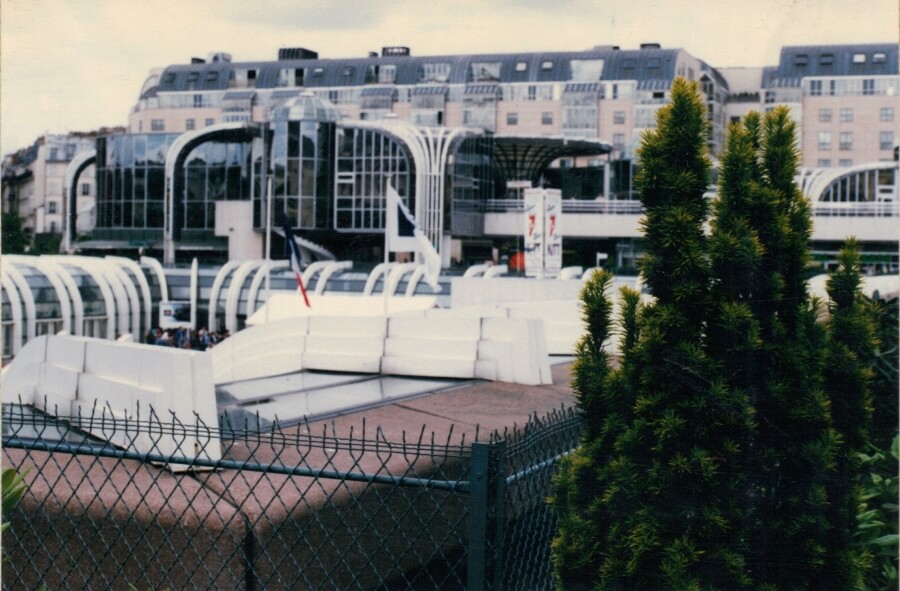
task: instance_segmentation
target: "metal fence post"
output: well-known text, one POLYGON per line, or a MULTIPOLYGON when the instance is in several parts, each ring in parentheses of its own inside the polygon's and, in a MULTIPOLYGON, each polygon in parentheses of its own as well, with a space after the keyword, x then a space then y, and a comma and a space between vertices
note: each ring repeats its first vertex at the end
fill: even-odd
POLYGON ((492 443, 474 443, 472 449, 468 559, 468 576, 467 591, 499 589, 502 581, 502 567, 504 524, 504 508, 506 483, 504 470, 505 462, 505 442, 499 441, 492 443))
POLYGON ((485 587, 488 517, 488 493, 490 462, 490 444, 477 442, 472 445, 470 488, 470 501, 467 562, 468 567, 467 580, 467 591, 483 591, 485 587))

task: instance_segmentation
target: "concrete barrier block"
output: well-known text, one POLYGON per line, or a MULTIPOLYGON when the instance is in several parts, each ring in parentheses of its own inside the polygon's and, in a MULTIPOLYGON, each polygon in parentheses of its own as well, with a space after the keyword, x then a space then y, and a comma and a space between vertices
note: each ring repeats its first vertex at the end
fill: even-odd
POLYGON ((8 366, 2 369, 0 384, 0 395, 3 403, 22 404, 33 404, 36 392, 38 373, 46 357, 47 342, 50 337, 42 335, 26 343, 8 366))
POLYGON ((475 377, 475 360, 455 359, 429 359, 406 357, 385 356, 382 360, 382 374, 409 375, 429 377, 470 378, 475 377))
POLYGON ((53 365, 48 362, 41 364, 39 372, 35 406, 44 395, 57 397, 69 401, 75 400, 77 397, 79 372, 53 365))
POLYGON ((465 359, 473 361, 478 357, 478 341, 473 339, 468 340, 450 339, 445 339, 397 337, 388 337, 384 343, 384 355, 389 356, 446 359, 444 358, 465 359))
POLYGON ((481 322, 480 317, 474 317, 434 316, 423 319, 413 318, 390 318, 388 324, 388 337, 395 337, 450 339, 458 339, 463 340, 480 338, 481 322))
POLYGON ((384 337, 364 336, 353 337, 330 335, 308 335, 306 342, 305 352, 320 353, 334 352, 339 354, 351 352, 355 354, 380 356, 384 349, 384 337))
POLYGON ((387 320, 383 317, 353 317, 331 316, 314 316, 309 318, 309 335, 319 335, 365 337, 385 337, 387 320))
POLYGON ((381 355, 362 355, 346 353, 342 354, 331 352, 324 353, 308 351, 303 354, 303 366, 308 369, 360 373, 379 373, 381 368, 381 355))
POLYGON ((87 343, 91 340, 83 337, 63 336, 57 336, 47 340, 46 360, 53 365, 59 367, 79 372, 84 370, 85 356, 85 350, 87 343))
POLYGON ((492 363, 494 366, 494 378, 485 378, 510 383, 514 382, 512 343, 507 340, 481 340, 478 345, 478 362, 492 363))
POLYGON ((503 381, 498 376, 498 365, 496 361, 488 360, 477 360, 475 363, 475 378, 491 381, 503 381))
MULTIPOLYGON (((141 367, 141 353, 135 350, 136 345, 125 343, 112 343, 100 340, 93 340, 86 343, 84 371, 90 374, 107 378, 119 382, 128 382, 139 385, 139 374, 134 369, 141 367)), ((141 349, 148 350, 145 346, 141 349)))

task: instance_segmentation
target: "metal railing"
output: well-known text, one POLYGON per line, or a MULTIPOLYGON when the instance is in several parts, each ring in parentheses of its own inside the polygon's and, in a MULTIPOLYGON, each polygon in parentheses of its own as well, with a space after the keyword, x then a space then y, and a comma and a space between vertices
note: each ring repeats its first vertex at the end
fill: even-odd
POLYGON ((28 490, 15 510, 3 517, 11 523, 2 540, 7 559, 2 568, 3 589, 157 589, 553 589, 549 547, 557 524, 546 502, 558 461, 579 444, 581 420, 572 410, 562 410, 518 428, 470 442, 450 432, 439 442, 423 428, 414 436, 359 429, 305 425, 263 433, 229 427, 220 429, 217 440, 206 426, 154 421, 114 421, 107 417, 52 417, 15 404, 3 408, 3 466, 27 472, 28 490), (221 457, 190 448, 175 454, 160 454, 163 439, 211 441, 222 448, 221 457))
MULTIPOLYGON (((878 202, 823 202, 815 204, 812 208, 813 216, 870 217, 900 217, 900 203, 893 201, 880 201, 878 202)), ((639 200, 613 200, 599 199, 595 200, 579 199, 563 199, 562 204, 563 213, 628 214, 632 215, 644 213, 639 200)), ((495 199, 486 201, 485 212, 492 213, 519 212, 524 211, 524 199, 495 199)))

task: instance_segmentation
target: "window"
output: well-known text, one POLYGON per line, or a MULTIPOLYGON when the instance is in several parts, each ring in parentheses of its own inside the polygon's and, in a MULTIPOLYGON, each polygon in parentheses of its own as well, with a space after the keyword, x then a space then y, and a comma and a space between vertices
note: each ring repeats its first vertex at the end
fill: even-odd
POLYGON ((853 132, 841 132, 840 135, 839 149, 843 151, 848 151, 853 149, 853 132))
POLYGON ((542 112, 541 117, 541 121, 542 125, 553 125, 553 112, 542 112))
POLYGON ((507 113, 506 120, 507 125, 512 126, 514 126, 518 124, 518 114, 513 112, 509 112, 511 113, 507 113))
POLYGON ((190 118, 186 120, 185 127, 186 130, 194 130, 196 124, 195 120, 196 119, 190 118))
POLYGON ((426 63, 421 66, 419 78, 419 82, 432 82, 443 83, 449 80, 451 69, 451 63, 426 63))
POLYGON ((317 67, 313 69, 312 76, 315 78, 319 78, 323 77, 324 73, 324 68, 320 67, 317 67))
POLYGON ((890 150, 893 148, 894 140, 894 133, 891 131, 881 131, 879 134, 879 150, 890 150))
POLYGON ((345 66, 342 70, 342 76, 346 77, 350 77, 354 75, 355 73, 355 67, 351 66, 345 66))
POLYGON ((208 118, 206 119, 205 120, 205 126, 211 126, 215 124, 215 119, 213 118, 208 118))
POLYGON ((853 53, 852 62, 854 64, 866 64, 866 54, 861 52, 853 53))
POLYGON ((193 107, 196 108, 200 108, 204 106, 203 95, 201 94, 194 94, 193 97, 193 107))
POLYGON ((826 123, 831 122, 832 118, 832 110, 829 108, 823 108, 819 110, 818 121, 822 123, 826 123))
POLYGON ((57 212, 57 203, 54 201, 48 201, 48 213, 51 214, 56 214, 57 212))
POLYGON ((810 96, 822 96, 822 80, 811 80, 810 83, 810 96))
POLYGON ((852 166, 853 162, 852 159, 840 159, 839 162, 839 166, 846 167, 852 166))
POLYGON ((551 60, 546 60, 541 63, 541 70, 544 71, 548 71, 553 70, 554 64, 555 63, 551 60))
POLYGON ((600 80, 604 64, 603 60, 574 60, 570 60, 571 76, 571 81, 595 81, 600 80))
POLYGON ((620 152, 625 150, 625 135, 621 133, 613 134, 613 149, 620 152))
POLYGON ((206 81, 211 82, 216 81, 218 77, 218 72, 216 71, 211 71, 207 73, 206 77, 206 81))
POLYGON ((382 84, 394 84, 396 77, 396 65, 391 64, 387 65, 382 65, 378 72, 378 82, 382 84))
POLYGON ((872 59, 872 63, 885 63, 886 61, 886 54, 882 52, 877 52, 873 54, 872 59))
POLYGON ((613 120, 614 124, 625 124, 625 112, 620 110, 614 111, 613 120))
POLYGON ((652 58, 648 60, 647 64, 647 68, 650 69, 658 69, 660 66, 660 59, 658 58, 652 58))
POLYGON ((155 131, 157 132, 165 130, 164 121, 161 119, 151 119, 151 131, 155 131))
POLYGON ((636 60, 633 58, 626 58, 623 63, 623 68, 626 69, 634 69, 636 66, 636 60))
POLYGON ((515 64, 515 71, 518 72, 526 72, 528 68, 528 66, 527 62, 521 61, 520 61, 515 64))
POLYGON ((830 132, 819 132, 818 137, 818 149, 824 151, 831 150, 831 144, 832 140, 830 132))
POLYGON ((819 60, 819 64, 824 66, 828 66, 833 65, 834 61, 834 54, 830 53, 825 53, 820 56, 819 60))
POLYGON ((875 79, 863 79, 863 95, 870 95, 870 96, 875 94, 875 79))
POLYGON ((894 118, 894 109, 891 107, 882 107, 880 110, 880 122, 893 122, 894 118))
POLYGON ((818 167, 827 168, 831 166, 831 160, 829 159, 819 159, 817 165, 818 167))
POLYGON ((840 122, 846 123, 853 122, 854 118, 853 113, 853 108, 840 108, 840 122))
POLYGON ((81 186, 81 195, 84 196, 90 195, 90 184, 88 183, 82 183, 81 186))
POLYGON ((794 61, 795 66, 806 66, 808 63, 808 54, 797 54, 794 61))
POLYGON ((470 81, 475 82, 480 82, 499 81, 502 63, 500 62, 473 62, 470 67, 470 81))
POLYGON ((764 102, 767 104, 771 104, 776 102, 776 95, 775 91, 770 90, 766 90, 765 93, 764 98, 764 102))

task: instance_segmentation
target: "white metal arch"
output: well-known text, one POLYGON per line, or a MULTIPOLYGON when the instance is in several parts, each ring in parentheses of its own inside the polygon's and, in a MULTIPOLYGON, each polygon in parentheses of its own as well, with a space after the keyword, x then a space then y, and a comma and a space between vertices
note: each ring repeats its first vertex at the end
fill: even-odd
POLYGON ((243 129, 248 125, 244 122, 230 122, 217 124, 197 130, 185 132, 175 139, 167 152, 165 162, 164 228, 164 261, 168 264, 173 264, 175 260, 174 229, 174 179, 176 163, 181 152, 205 136, 214 136, 218 133, 243 129))
POLYGON ((384 263, 380 263, 374 267, 370 274, 364 287, 363 294, 364 296, 368 296, 373 293, 375 286, 383 274, 385 277, 385 284, 387 279, 387 275, 392 267, 398 263, 392 262, 386 262, 384 263))
POLYGON ((252 280, 248 291, 247 314, 248 317, 256 311, 256 304, 258 297, 258 293, 264 282, 267 274, 276 269, 288 268, 291 262, 287 260, 280 260, 278 261, 269 261, 262 265, 257 271, 252 280))
POLYGON ((464 273, 463 277, 467 278, 483 276, 490 266, 486 264, 476 264, 468 267, 464 273))
POLYGON ((120 327, 118 338, 127 334, 131 334, 135 341, 142 342, 142 335, 140 334, 141 304, 141 299, 133 282, 129 276, 122 267, 111 261, 105 260, 97 260, 98 265, 104 267, 109 277, 113 278, 124 289, 129 305, 130 317, 127 327, 120 327))
POLYGON ((210 296, 208 304, 209 309, 208 320, 208 328, 209 332, 213 332, 217 331, 217 311, 219 295, 224 282, 238 266, 245 262, 242 260, 231 260, 221 267, 215 278, 210 292, 210 296))
POLYGON ((110 340, 115 340, 119 321, 127 319, 127 310, 123 312, 104 273, 100 272, 88 257, 70 256, 66 260, 67 263, 79 268, 91 277, 97 285, 100 291, 104 301, 104 307, 107 319, 106 338, 110 340))
POLYGON ((353 265, 353 261, 332 261, 328 266, 321 271, 316 287, 315 294, 319 295, 323 294, 328 281, 334 273, 347 270, 352 269, 353 265))
POLYGON ((807 184, 806 190, 806 194, 810 200, 812 205, 815 206, 819 203, 825 191, 829 188, 832 183, 845 176, 850 176, 858 173, 892 168, 897 169, 897 163, 892 161, 890 162, 871 162, 849 167, 842 167, 821 169, 821 173, 811 176, 807 184))
POLYGON ((0 287, 7 293, 7 297, 10 303, 12 322, 12 353, 14 357, 21 349, 23 345, 23 322, 22 299, 20 298, 18 290, 8 274, 0 272, 0 287))
POLYGON ((301 278, 304 286, 308 286, 314 276, 320 272, 334 261, 316 261, 309 264, 302 274, 301 278))
POLYGON ((427 272, 427 266, 423 265, 419 265, 409 277, 405 295, 407 297, 411 297, 413 296, 418 285, 427 272))
POLYGON ((142 256, 139 260, 139 264, 148 266, 155 275, 160 286, 160 292, 161 302, 168 302, 168 286, 164 270, 160 262, 156 259, 142 256))
POLYGON ((0 266, 2 272, 7 274, 18 290, 24 304, 25 312, 25 338, 26 342, 35 338, 36 332, 36 306, 33 294, 25 278, 13 263, 0 266))
POLYGON ((58 270, 42 261, 42 257, 38 256, 6 255, 13 262, 17 262, 20 264, 30 266, 37 270, 44 275, 53 287, 60 305, 60 312, 63 324, 62 330, 72 334, 73 310, 70 297, 67 289, 59 275, 58 270))
POLYGON ((226 298, 225 315, 225 327, 229 332, 234 333, 238 331, 237 320, 240 293, 247 276, 254 270, 264 265, 265 260, 250 260, 242 263, 233 274, 226 298))
POLYGON ((68 269, 62 264, 65 260, 65 257, 55 256, 43 257, 44 263, 55 268, 57 274, 68 290, 71 298, 74 327, 71 333, 75 335, 83 335, 84 321, 84 304, 79 290, 77 284, 68 269))
POLYGON ((197 315, 199 291, 199 271, 198 260, 195 256, 192 261, 190 273, 190 294, 189 298, 190 304, 190 322, 192 330, 197 328, 197 315))
POLYGON ((76 230, 72 222, 77 217, 77 211, 71 211, 77 201, 76 192, 77 188, 76 184, 81 172, 96 160, 96 150, 88 150, 75 155, 67 167, 64 176, 63 223, 63 251, 72 254, 72 243, 76 230))
POLYGON ((508 266, 504 264, 502 265, 493 265, 488 268, 484 273, 484 278, 498 277, 504 275, 508 273, 508 266))
POLYGON ((142 309, 144 314, 144 324, 148 329, 153 326, 152 313, 153 302, 149 284, 140 266, 132 260, 124 257, 107 256, 106 259, 124 268, 126 268, 134 275, 141 293, 143 301, 142 309))
POLYGON ((391 296, 395 294, 397 288, 400 282, 405 275, 415 270, 420 265, 417 263, 401 263, 392 268, 386 282, 385 293, 391 296))

